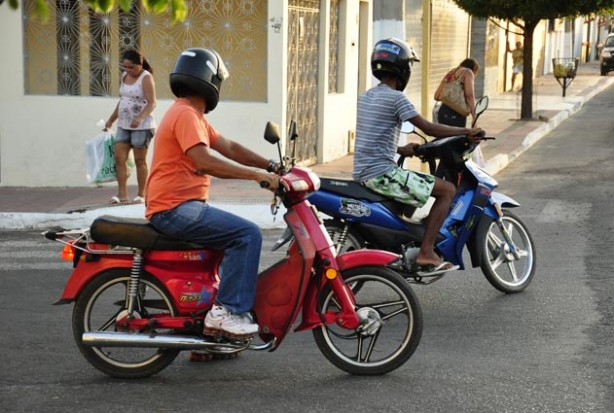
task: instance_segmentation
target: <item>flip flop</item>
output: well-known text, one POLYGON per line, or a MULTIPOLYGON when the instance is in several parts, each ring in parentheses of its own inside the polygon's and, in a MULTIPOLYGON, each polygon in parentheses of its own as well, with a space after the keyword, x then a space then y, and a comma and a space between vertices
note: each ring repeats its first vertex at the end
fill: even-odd
POLYGON ((432 264, 424 265, 416 265, 412 268, 412 272, 416 272, 420 276, 434 276, 442 274, 451 271, 457 270, 461 267, 458 265, 452 265, 450 262, 444 261, 437 266, 432 264))
POLYGON ((118 196, 114 196, 110 199, 109 204, 113 205, 114 204, 119 204, 127 202, 127 200, 121 200, 118 196))
POLYGON ((137 196, 133 198, 132 202, 135 203, 144 203, 145 201, 145 199, 144 198, 140 196, 137 196))

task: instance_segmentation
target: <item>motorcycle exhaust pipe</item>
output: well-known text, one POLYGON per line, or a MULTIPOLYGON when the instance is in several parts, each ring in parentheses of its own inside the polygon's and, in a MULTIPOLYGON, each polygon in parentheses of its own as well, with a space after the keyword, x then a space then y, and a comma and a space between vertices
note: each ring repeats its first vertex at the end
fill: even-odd
POLYGON ((97 347, 121 347, 144 348, 158 348, 188 350, 214 350, 222 347, 239 351, 247 348, 255 350, 264 350, 269 348, 275 343, 273 341, 259 345, 249 344, 250 340, 238 343, 229 341, 219 342, 213 342, 200 338, 188 336, 160 335, 138 334, 133 334, 118 332, 98 332, 83 333, 82 338, 82 343, 84 346, 97 347))

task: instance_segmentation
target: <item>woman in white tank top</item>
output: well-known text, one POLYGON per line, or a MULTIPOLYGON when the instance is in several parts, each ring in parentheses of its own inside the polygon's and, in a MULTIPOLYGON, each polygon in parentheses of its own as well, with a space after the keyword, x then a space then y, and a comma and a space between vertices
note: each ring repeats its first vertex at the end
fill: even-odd
POLYGON ((105 130, 111 128, 114 122, 118 121, 114 147, 115 151, 115 162, 118 185, 118 195, 111 198, 110 204, 130 202, 127 192, 128 169, 126 164, 131 148, 133 151, 137 174, 138 192, 131 202, 144 202, 144 190, 148 174, 147 155, 148 146, 155 132, 156 125, 152 113, 156 105, 155 84, 153 78, 153 70, 142 54, 135 50, 127 50, 123 56, 123 62, 124 70, 120 87, 120 100, 105 125, 105 130))

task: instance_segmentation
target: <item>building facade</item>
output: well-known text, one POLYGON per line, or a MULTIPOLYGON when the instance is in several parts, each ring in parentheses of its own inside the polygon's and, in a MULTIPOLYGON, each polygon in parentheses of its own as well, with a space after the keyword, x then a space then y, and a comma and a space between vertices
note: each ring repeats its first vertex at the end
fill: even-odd
MULTIPOLYGON (((512 60, 505 47, 523 39, 520 31, 509 22, 471 18, 451 0, 187 0, 189 14, 184 22, 171 24, 169 13, 157 15, 140 9, 136 0, 130 13, 115 11, 106 15, 94 15, 78 0, 48 1, 51 14, 47 23, 32 17, 34 0, 25 0, 20 11, 0 10, 0 52, 3 57, 0 74, 0 186, 85 186, 85 142, 101 132, 95 123, 108 117, 117 103, 123 50, 138 48, 154 67, 158 103, 154 115, 159 122, 173 100, 167 77, 179 52, 190 47, 212 48, 220 52, 230 70, 230 78, 222 87, 222 102, 208 117, 220 132, 267 157, 275 158, 278 150, 263 140, 264 125, 270 120, 286 127, 292 119, 298 123, 297 158, 303 164, 328 162, 352 152, 358 95, 374 84, 369 62, 373 42, 393 36, 407 41, 423 60, 414 65, 406 94, 419 111, 429 119, 434 102, 433 94, 444 74, 468 56, 479 61, 481 69, 476 78, 476 96, 491 95, 511 90, 512 60)), ((543 21, 534 31, 533 72, 536 76, 552 73, 552 57, 577 57, 584 61, 598 59, 598 44, 612 28, 610 16, 543 21)), ((292 149, 283 132, 282 143, 286 150, 292 149)))
MULTIPOLYGON (((263 140, 265 123, 272 120, 284 128, 292 118, 298 122, 297 156, 302 163, 326 162, 347 154, 355 123, 357 95, 367 88, 370 79, 366 76, 371 45, 372 3, 360 0, 187 0, 189 12, 186 21, 172 24, 168 13, 153 14, 139 8, 140 2, 134 2, 130 13, 114 11, 106 15, 94 15, 78 0, 48 1, 51 16, 45 23, 32 15, 34 0, 25 0, 18 11, 0 10, 0 52, 3 57, 0 76, 0 186, 85 186, 85 142, 100 133, 97 121, 108 118, 117 103, 121 69, 120 56, 125 49, 137 48, 144 54, 153 68, 157 97, 156 120, 160 121, 173 100, 167 78, 179 53, 189 47, 214 48, 222 55, 230 71, 230 79, 222 87, 222 102, 208 118, 222 134, 268 157, 277 158, 277 149, 263 140)), ((288 146, 284 132, 282 144, 288 146)))

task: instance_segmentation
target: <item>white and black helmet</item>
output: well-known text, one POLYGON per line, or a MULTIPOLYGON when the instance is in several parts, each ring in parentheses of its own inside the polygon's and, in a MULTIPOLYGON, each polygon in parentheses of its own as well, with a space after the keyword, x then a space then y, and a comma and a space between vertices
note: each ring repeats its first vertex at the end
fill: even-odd
POLYGON ((214 110, 219 101, 220 90, 222 82, 228 78, 229 74, 227 69, 220 55, 214 51, 201 48, 191 48, 182 52, 176 61, 170 75, 170 86, 174 95, 178 97, 183 97, 195 94, 201 96, 205 99, 206 105, 205 114, 214 110))
POLYGON ((396 90, 403 91, 407 85, 410 78, 413 63, 420 61, 413 48, 401 40, 394 38, 389 39, 381 40, 375 44, 371 58, 371 67, 373 75, 380 80, 385 76, 393 76, 397 78, 396 90))

